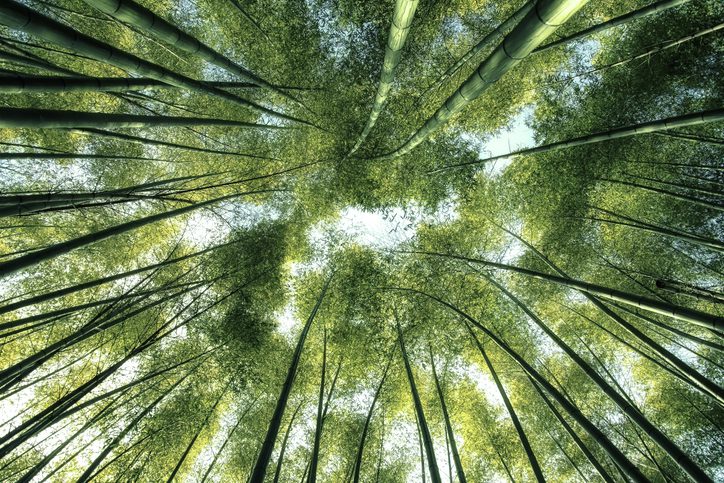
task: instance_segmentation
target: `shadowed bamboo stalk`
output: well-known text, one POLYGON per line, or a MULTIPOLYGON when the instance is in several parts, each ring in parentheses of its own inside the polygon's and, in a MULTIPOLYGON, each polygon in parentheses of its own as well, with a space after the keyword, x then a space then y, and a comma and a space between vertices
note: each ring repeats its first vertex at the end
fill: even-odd
POLYGON ((427 456, 427 461, 430 472, 430 476, 432 483, 442 483, 435 455, 433 442, 427 422, 425 417, 423 408, 405 346, 402 330, 398 320, 396 325, 399 343, 400 345, 406 372, 414 405, 415 412, 421 437, 427 456))
POLYGON ((15 258, 5 262, 0 263, 0 278, 6 277, 21 270, 41 262, 49 260, 63 254, 84 246, 95 243, 115 235, 127 232, 155 222, 175 217, 201 208, 246 195, 268 192, 278 190, 262 190, 228 195, 168 211, 152 215, 84 235, 67 241, 54 244, 47 247, 15 258))
MULTIPOLYGON (((584 373, 615 403, 622 412, 647 435, 690 477, 695 481, 711 481, 699 466, 670 439, 653 424, 628 400, 607 383, 605 379, 574 350, 567 344, 536 314, 525 304, 513 294, 491 277, 485 276, 489 281, 512 301, 569 356, 584 373)), ((718 400, 720 404, 724 402, 724 393, 719 389, 718 400)), ((716 385, 712 385, 716 390, 716 385)))
POLYGON ((392 86, 396 69, 400 61, 403 49, 419 0, 397 0, 396 2, 388 37, 383 64, 378 87, 373 106, 365 126, 348 155, 349 156, 356 152, 370 133, 382 111, 392 86))
MULTIPOLYGON (((429 348, 432 371, 444 419, 448 443, 451 450, 458 478, 459 483, 466 483, 467 481, 460 457, 456 441, 443 391, 438 377, 431 345, 429 348)), ((450 481, 452 481, 452 469, 450 466, 450 481)), ((448 465, 450 462, 450 454, 448 451, 448 465)))
POLYGON ((352 483, 359 483, 364 450, 365 441, 376 403, 378 399, 385 381, 392 359, 392 353, 388 359, 388 360, 379 383, 373 397, 372 402, 368 411, 360 438, 353 469, 352 483))
POLYGON ((431 91, 445 82, 476 55, 491 45, 505 36, 505 32, 513 27, 523 19, 526 14, 532 9, 535 4, 535 0, 529 0, 524 4, 509 17, 494 29, 467 52, 453 65, 449 68, 428 88, 421 94, 415 105, 416 108, 425 96, 431 91))
POLYGON ((491 361, 479 340, 468 323, 464 321, 467 329, 484 359, 487 367, 490 372, 496 386, 521 443, 526 454, 529 463, 537 481, 542 482, 546 482, 539 464, 520 421, 503 385, 499 378, 495 369, 491 361))
POLYGON ((271 110, 230 93, 182 75, 178 74, 156 64, 152 63, 83 34, 25 6, 14 0, 5 0, 0 7, 0 24, 10 28, 61 46, 91 59, 106 63, 135 74, 196 92, 218 97, 249 108, 276 118, 309 124, 308 122, 271 110))
POLYGON ((84 112, 65 110, 35 109, 29 108, 0 108, 0 128, 132 128, 155 127, 192 126, 222 126, 261 129, 287 129, 287 127, 231 120, 211 118, 166 116, 147 116, 131 114, 84 112))
POLYGON ((251 482, 263 482, 272 454, 275 443, 292 386, 294 381, 306 338, 312 323, 323 301, 332 278, 333 274, 328 277, 316 302, 300 334, 287 374, 266 434, 262 444, 250 478, 251 482))
MULTIPOLYGON (((46 76, 10 72, 0 75, 0 93, 14 94, 21 93, 46 92, 121 92, 138 91, 148 89, 177 89, 179 87, 149 78, 117 77, 95 77, 74 75, 46 76)), ((54 70, 52 65, 30 59, 22 58, 6 52, 0 52, 0 60, 14 61, 47 70, 54 70)), ((204 81, 205 85, 215 88, 231 89, 236 88, 257 88, 261 87, 250 82, 220 81, 204 81)), ((280 88, 291 90, 316 90, 301 87, 287 86, 280 86, 280 88)), ((63 74, 69 74, 72 72, 58 67, 57 72, 63 74)))
POLYGON ((506 270, 571 288, 602 298, 627 304, 649 311, 698 325, 719 330, 724 329, 724 319, 707 313, 648 298, 631 293, 569 278, 548 274, 511 265, 457 255, 433 252, 417 251, 399 251, 403 253, 408 253, 449 258, 487 266, 496 269, 506 270))
POLYGON ((434 301, 466 320, 487 335, 499 347, 507 354, 549 394, 602 448, 622 471, 633 481, 643 483, 648 481, 633 463, 610 441, 606 435, 587 418, 559 391, 528 363, 525 359, 491 331, 467 313, 448 302, 434 295, 416 289, 401 287, 384 287, 381 289, 406 292, 421 295, 434 301))
POLYGON ((87 4, 110 16, 162 41, 189 54, 197 55, 208 62, 236 75, 244 80, 265 88, 295 102, 299 101, 245 68, 216 51, 144 7, 130 0, 82 0, 87 4))

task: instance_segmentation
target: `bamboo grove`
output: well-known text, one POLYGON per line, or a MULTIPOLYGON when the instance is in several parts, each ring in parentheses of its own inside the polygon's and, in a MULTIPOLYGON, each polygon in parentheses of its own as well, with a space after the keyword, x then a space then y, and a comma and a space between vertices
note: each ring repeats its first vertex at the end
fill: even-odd
POLYGON ((714 0, 384 0, 3 0, 0 4, 0 481, 216 482, 708 482, 724 480, 724 87, 724 3, 714 0))

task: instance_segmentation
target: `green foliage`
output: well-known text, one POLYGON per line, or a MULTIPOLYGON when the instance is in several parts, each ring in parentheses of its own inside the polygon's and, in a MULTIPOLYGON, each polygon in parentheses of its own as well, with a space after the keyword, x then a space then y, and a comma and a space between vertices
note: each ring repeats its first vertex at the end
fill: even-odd
MULTIPOLYGON (((724 227, 722 213, 722 124, 712 122, 483 163, 490 156, 724 106, 720 29, 724 6, 715 0, 694 0, 525 57, 472 101, 407 153, 384 157, 407 143, 494 51, 501 55, 500 38, 529 41, 527 27, 510 25, 471 56, 465 54, 526 3, 491 0, 420 1, 399 58, 386 48, 396 2, 308 0, 138 0, 138 5, 216 51, 220 57, 201 56, 164 42, 171 37, 137 19, 127 24, 94 8, 115 2, 74 0, 5 2, 0 7, 0 106, 36 118, 36 126, 0 130, 0 481, 76 481, 106 449, 94 470, 93 481, 166 481, 178 465, 178 481, 247 481, 258 462, 266 435, 274 442, 265 482, 280 468, 280 481, 301 481, 313 451, 324 334, 328 336, 325 399, 329 404, 320 441, 316 481, 351 482, 357 451, 363 447, 359 481, 396 482, 430 480, 429 464, 421 459, 416 414, 424 413, 442 480, 449 475, 445 422, 430 360, 431 351, 467 481, 535 481, 533 468, 489 370, 458 309, 491 333, 475 328, 547 481, 643 481, 720 481, 724 474, 724 340, 724 227), (142 116, 210 118, 282 126, 283 130, 221 126, 133 126, 97 129, 43 128, 37 109, 142 116), (642 301, 636 306, 590 296, 563 285, 446 255, 465 256, 608 287, 642 301), (103 60, 88 45, 33 29, 36 24, 63 26, 158 66, 155 74, 103 60), (156 220, 66 249, 62 243, 158 215, 156 220), (395 326, 399 321, 421 406, 416 412, 395 326), (285 380, 292 381, 277 434, 267 432, 285 380), (680 308, 706 314, 719 325, 711 329, 677 318, 680 308), (534 314, 581 359, 576 363, 524 310, 534 314), (149 83, 143 87, 102 89, 108 77, 149 83), (305 323, 310 320, 295 374, 289 368, 305 323), (647 300, 673 307, 674 317, 648 311, 647 300), (27 267, 5 276, 4 265, 25 256, 27 267), (279 460, 283 436, 297 407, 283 459, 279 460), (28 25, 13 16, 27 7, 34 17, 28 25), (370 128, 354 155, 349 154, 367 124, 370 128), (19 79, 31 80, 45 89, 18 87, 19 79), (373 412, 369 409, 389 361, 373 412), (179 216, 160 216, 190 206, 179 216)), ((586 3, 546 41, 562 38, 649 5, 642 0, 579 2, 540 0, 536 8, 586 3)))

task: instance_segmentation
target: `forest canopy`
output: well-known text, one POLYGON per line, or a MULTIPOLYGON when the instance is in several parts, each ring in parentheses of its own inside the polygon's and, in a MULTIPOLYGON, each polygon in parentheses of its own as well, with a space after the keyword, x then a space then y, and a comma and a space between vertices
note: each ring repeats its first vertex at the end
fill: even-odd
POLYGON ((724 3, 716 0, 3 0, 0 4, 0 481, 207 482, 645 482, 724 481, 724 3))

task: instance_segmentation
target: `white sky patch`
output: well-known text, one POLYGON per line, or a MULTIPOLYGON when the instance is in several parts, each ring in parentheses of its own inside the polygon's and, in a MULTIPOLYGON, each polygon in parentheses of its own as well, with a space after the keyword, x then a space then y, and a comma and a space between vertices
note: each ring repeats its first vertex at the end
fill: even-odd
MULTIPOLYGON (((480 159, 506 154, 521 149, 532 147, 535 143, 534 136, 535 132, 526 124, 532 116, 534 111, 534 105, 528 105, 515 115, 507 126, 490 136, 485 142, 476 135, 471 133, 463 134, 463 138, 480 146, 479 153, 480 159)), ((481 170, 488 176, 497 178, 512 162, 512 158, 506 157, 483 165, 481 170)))
POLYGON ((299 324, 299 322, 294 316, 295 296, 290 296, 287 303, 282 311, 278 312, 276 316, 276 319, 278 323, 278 331, 290 341, 296 333, 296 328, 299 324))
MULTIPOLYGON (((356 207, 347 207, 340 212, 340 217, 335 224, 335 228, 349 237, 355 242, 361 245, 377 249, 390 249, 410 240, 415 236, 418 226, 422 223, 440 224, 453 221, 458 218, 457 205, 455 199, 449 199, 439 205, 435 212, 427 212, 417 205, 413 204, 408 207, 393 207, 386 210, 367 211, 356 207)), ((319 235, 312 233, 312 237, 319 235)))
POLYGON ((234 201, 230 201, 208 209, 194 212, 189 218, 184 233, 184 239, 201 248, 206 248, 222 242, 234 228, 250 229, 260 222, 279 218, 280 213, 274 209, 264 205, 234 201))

